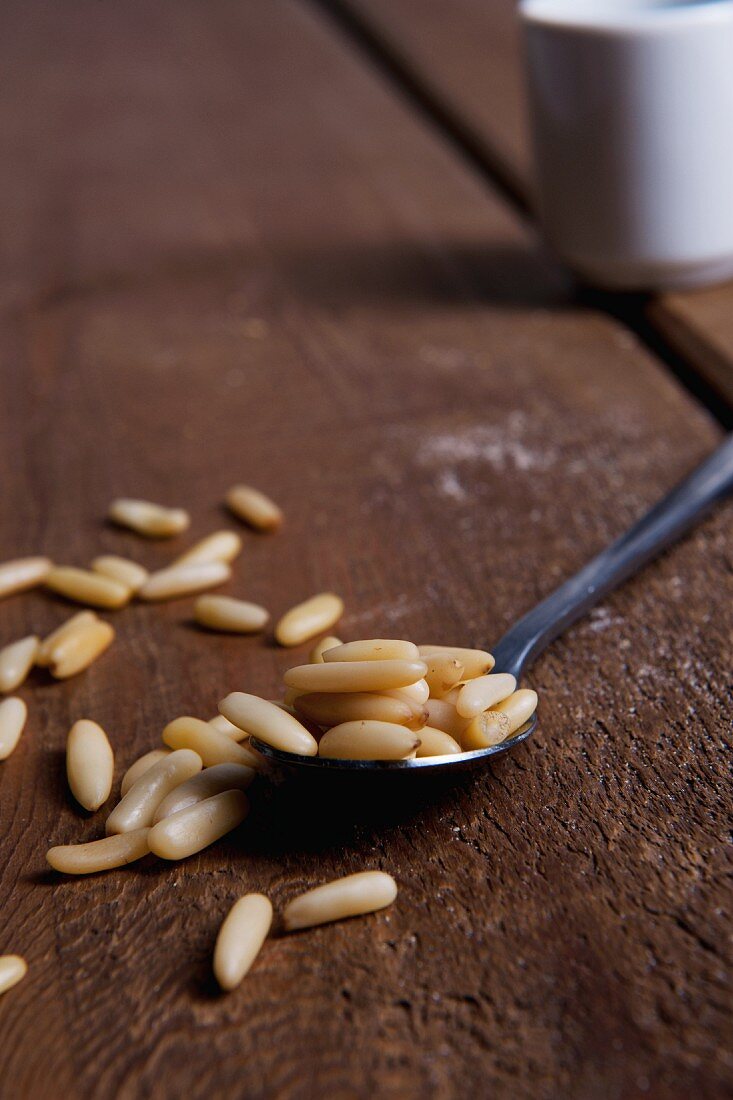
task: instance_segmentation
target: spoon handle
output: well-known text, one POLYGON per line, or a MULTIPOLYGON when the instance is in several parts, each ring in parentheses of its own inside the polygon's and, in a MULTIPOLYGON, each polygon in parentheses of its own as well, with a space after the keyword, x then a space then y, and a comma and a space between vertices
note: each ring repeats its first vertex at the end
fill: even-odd
POLYGON ((626 532, 515 624, 493 649, 497 671, 513 673, 517 678, 544 648, 604 597, 689 530, 709 509, 733 490, 733 434, 730 434, 719 448, 626 532))

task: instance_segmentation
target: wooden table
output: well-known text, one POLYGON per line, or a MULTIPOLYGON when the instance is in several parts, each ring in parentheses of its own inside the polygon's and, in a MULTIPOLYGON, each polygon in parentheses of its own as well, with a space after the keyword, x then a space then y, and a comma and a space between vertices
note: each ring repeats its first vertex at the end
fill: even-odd
MULTIPOLYGON (((680 373, 730 393, 730 288, 642 305, 659 348, 610 301, 582 299, 544 251, 520 201, 526 161, 514 130, 516 59, 507 51, 492 65, 490 49, 513 36, 503 3, 426 0, 349 0, 348 8, 299 0, 179 1, 7 0, 3 12, 1 323, 4 379, 0 439, 4 485, 0 559, 37 551, 81 565, 105 549, 160 566, 185 544, 144 544, 102 524, 111 497, 136 494, 189 507, 194 537, 228 524, 219 502, 236 479, 269 490, 288 515, 282 535, 248 538, 229 591, 263 602, 275 613, 327 587, 344 594, 343 637, 395 636, 490 645, 512 621, 620 531, 717 444, 728 407, 705 408, 656 352, 672 341, 680 373)), ((35 674, 23 690, 31 715, 21 746, 0 768, 0 951, 24 954, 30 975, 0 1001, 2 1099, 61 1097, 485 1097, 722 1097, 731 1087, 726 840, 733 542, 729 507, 597 610, 538 662, 530 680, 542 695, 537 736, 476 779, 419 806, 380 800, 370 813, 288 788, 255 794, 252 818, 227 841, 176 866, 149 860, 123 871, 71 882, 45 870, 48 845, 99 836, 105 812, 84 818, 65 791, 63 745, 71 721, 92 716, 110 732, 121 772, 178 713, 209 715, 229 689, 275 694, 283 670, 305 651, 281 652, 268 640, 204 635, 190 625, 190 601, 116 612, 116 646, 82 677, 60 684, 35 674), (241 989, 219 997, 209 976, 212 945, 222 915, 241 892, 262 890, 280 907, 302 888, 367 866, 390 870, 401 884, 397 904, 381 915, 270 940, 241 989)), ((34 592, 2 604, 2 641, 49 630, 69 612, 62 602, 34 592)))

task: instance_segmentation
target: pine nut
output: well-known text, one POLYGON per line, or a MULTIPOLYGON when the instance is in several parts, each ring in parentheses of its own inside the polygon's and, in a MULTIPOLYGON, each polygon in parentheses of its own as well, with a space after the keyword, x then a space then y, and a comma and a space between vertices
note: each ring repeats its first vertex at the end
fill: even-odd
POLYGON ((182 716, 169 723, 163 731, 163 742, 173 749, 190 748, 201 756, 204 766, 208 767, 223 763, 235 763, 261 770, 263 765, 262 757, 247 744, 241 744, 204 721, 188 716, 182 716))
POLYGON ((222 530, 213 533, 196 543, 188 550, 174 560, 171 567, 177 567, 182 565, 197 564, 220 561, 229 564, 238 556, 242 548, 242 541, 239 535, 229 530, 222 530))
POLYGON ((321 593, 293 607, 281 617, 275 628, 275 638, 280 645, 287 647, 296 646, 311 639, 321 632, 330 628, 341 618, 344 610, 343 599, 332 593, 321 593))
POLYGON ((79 804, 88 811, 96 811, 109 797, 112 787, 114 772, 114 753, 104 730, 95 722, 82 718, 74 723, 67 738, 66 757, 67 778, 72 793, 79 804))
POLYGON ((318 746, 318 753, 321 757, 352 760, 400 760, 414 756, 420 742, 418 735, 396 724, 377 721, 351 721, 335 726, 324 734, 318 746))
POLYGON ((23 731, 27 717, 27 707, 24 701, 17 697, 9 697, 0 702, 0 761, 7 759, 17 746, 23 731))
POLYGON ((153 750, 145 754, 139 758, 128 768, 121 781, 120 794, 123 798, 141 776, 147 772, 153 765, 170 755, 172 751, 166 748, 153 750))
POLYGON ((322 736, 323 730, 318 724, 311 722, 301 715, 297 713, 294 707, 280 700, 271 699, 270 703, 289 714, 299 722, 302 726, 308 730, 317 741, 322 736))
POLYGON ((462 663, 452 656, 443 654, 427 655, 425 659, 428 666, 428 671, 425 678, 428 684, 430 696, 434 698, 442 698, 449 692, 462 680, 464 673, 464 667, 462 663))
POLYGON ((91 874, 124 866, 145 856, 149 852, 148 837, 151 830, 146 827, 129 832, 108 836, 102 839, 86 843, 56 846, 48 850, 46 858, 51 867, 58 871, 69 874, 91 874))
POLYGON ((19 640, 0 649, 0 693, 9 693, 15 690, 24 682, 33 666, 40 643, 38 636, 32 635, 19 640))
POLYGON ((116 524, 130 529, 143 536, 150 538, 167 538, 181 533, 189 527, 190 518, 186 510, 170 508, 142 500, 122 498, 113 501, 109 509, 108 518, 116 524))
POLYGON ((0 599, 15 593, 22 592, 37 586, 43 582, 53 566, 49 558, 37 556, 17 559, 0 564, 0 599))
POLYGON ((199 754, 189 749, 184 748, 169 755, 152 766, 136 781, 109 815, 106 824, 106 834, 126 833, 151 825, 157 808, 166 796, 174 789, 201 770, 202 760, 199 754))
POLYGON ((249 809, 248 799, 241 790, 228 790, 190 806, 157 823, 150 831, 149 842, 151 851, 163 859, 178 860, 197 853, 237 827, 245 818, 249 809))
POLYGON ((462 751, 460 744, 452 737, 443 731, 429 726, 424 726, 419 731, 420 743, 416 754, 418 758, 448 755, 453 755, 462 751))
POLYGON ((220 712, 229 720, 251 735, 280 750, 300 755, 313 756, 319 751, 317 741, 299 721, 287 712, 259 697, 241 692, 233 692, 219 703, 220 712))
POLYGON ((423 678, 414 683, 399 689, 390 690, 382 693, 406 702, 414 708, 421 709, 425 706, 430 695, 429 687, 426 680, 423 678))
POLYGON ((516 680, 514 676, 504 673, 480 676, 469 681, 461 687, 455 704, 458 714, 468 718, 473 717, 505 699, 516 690, 516 680))
POLYGON ((461 662, 464 666, 464 675, 466 679, 471 679, 477 676, 490 672, 495 663, 492 655, 486 651, 468 648, 442 646, 438 645, 419 645, 419 652, 423 659, 437 654, 449 656, 461 662))
POLYGON ((167 568, 152 574, 149 579, 139 592, 139 597, 146 601, 160 601, 185 597, 225 583, 231 576, 231 568, 225 562, 208 562, 167 568))
POLYGON ((309 663, 322 663, 323 659, 323 655, 326 650, 333 648, 342 644, 341 640, 334 636, 326 636, 318 641, 309 654, 309 663))
POLYGON ((241 741, 247 739, 249 735, 220 714, 218 714, 209 720, 209 724, 216 730, 222 733, 236 741, 241 741))
POLYGON ((295 666, 286 672, 284 678, 285 685, 307 692, 385 692, 391 689, 402 688, 423 678, 427 670, 426 665, 421 661, 409 661, 395 660, 387 661, 340 662, 295 666))
POLYGON ((460 736, 460 741, 464 751, 484 748, 501 743, 522 727, 535 711, 538 699, 537 693, 529 689, 520 689, 498 704, 471 719, 460 736))
POLYGON ((373 639, 349 642, 330 649, 327 656, 324 653, 324 662, 344 661, 399 660, 420 661, 420 656, 417 646, 409 641, 385 639, 373 639))
POLYGON ((132 594, 130 588, 111 578, 94 572, 76 568, 56 566, 52 569, 45 579, 46 587, 70 600, 95 607, 110 609, 118 609, 129 603, 132 594))
POLYGON ((287 905, 283 913, 283 925, 288 932, 354 916, 367 914, 385 908, 395 900, 397 893, 397 886, 394 879, 388 874, 375 871, 368 871, 346 876, 315 888, 297 897, 287 905))
POLYGON ((106 621, 96 618, 95 619, 78 625, 76 629, 59 640, 53 648, 50 670, 55 679, 67 679, 86 669, 112 644, 115 634, 114 628, 106 621))
POLYGON ((463 745, 462 735, 469 720, 458 715, 454 705, 443 700, 429 699, 426 705, 428 716, 428 725, 447 733, 463 745))
POLYGON ((250 633, 262 630, 269 620, 269 614, 266 609, 254 603, 221 595, 208 595, 198 598, 194 608, 194 617, 199 624, 212 630, 237 633, 250 633))
POLYGON ((49 666, 52 662, 52 654, 56 646, 64 639, 82 626, 97 620, 96 613, 90 610, 84 610, 73 615, 43 639, 36 654, 35 663, 40 666, 49 666))
POLYGON ((21 957, 17 955, 5 955, 0 957, 0 995, 6 992, 21 981, 25 976, 28 969, 26 961, 21 957))
POLYGON ((280 527, 283 521, 283 515, 281 510, 273 501, 260 491, 248 485, 240 484, 230 489, 226 496, 226 503, 231 512, 238 518, 249 525, 259 530, 271 531, 280 527))
POLYGON ((271 928, 273 912, 269 899, 263 895, 253 893, 240 898, 229 911, 218 933, 214 954, 213 969, 217 982, 223 990, 230 991, 238 986, 251 967, 271 928))
POLYGON ((295 701, 295 711, 318 725, 329 727, 356 720, 373 720, 406 726, 412 729, 416 729, 421 716, 416 714, 410 705, 405 702, 383 695, 368 693, 315 693, 300 695, 295 701))
POLYGON ((153 819, 153 824, 187 807, 221 792, 236 789, 244 791, 250 786, 257 773, 251 767, 227 763, 204 769, 177 787, 166 796, 156 809, 153 819))
POLYGON ((117 581, 129 588, 132 593, 136 593, 148 579, 149 573, 147 569, 132 560, 117 555, 102 555, 94 559, 90 565, 93 571, 117 581))

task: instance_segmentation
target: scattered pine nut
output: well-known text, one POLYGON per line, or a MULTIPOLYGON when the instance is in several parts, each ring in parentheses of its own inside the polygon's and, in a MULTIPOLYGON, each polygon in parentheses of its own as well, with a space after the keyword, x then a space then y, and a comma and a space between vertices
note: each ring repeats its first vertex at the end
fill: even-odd
POLYGON ((240 790, 228 790, 190 806, 157 823, 150 831, 149 840, 150 850, 161 858, 171 860, 178 860, 197 853, 237 827, 245 818, 249 809, 249 802, 246 795, 240 790))
POLYGON ((75 629, 66 633, 54 646, 51 653, 50 670, 55 679, 67 679, 85 670, 110 647, 115 637, 115 630, 109 622, 96 618, 77 624, 75 629))
POLYGON ((281 617, 275 628, 275 639, 281 646, 292 647, 304 643, 335 624, 342 616, 344 609, 343 599, 332 593, 321 593, 293 607, 281 617))
POLYGON ((129 603, 132 593, 129 587, 112 578, 95 572, 72 567, 55 566, 45 578, 45 586, 70 600, 95 607, 109 609, 118 609, 129 603))
POLYGON ((336 726, 324 733, 318 746, 318 755, 333 759, 362 760, 403 760, 414 756, 420 744, 419 735, 395 724, 377 721, 350 721, 336 726))
POLYGON ((280 527, 283 521, 283 515, 281 509, 269 498, 257 489, 243 484, 239 484, 230 489, 226 496, 226 503, 231 512, 239 519, 255 529, 267 531, 275 530, 280 527))
POLYGON ((229 720, 249 734, 282 751, 308 756, 316 755, 318 751, 317 741, 299 721, 290 714, 277 706, 256 696, 241 692, 233 692, 219 703, 220 712, 229 720))
POLYGON ((208 723, 190 716, 183 716, 174 720, 165 727, 162 735, 164 743, 174 749, 189 748, 198 753, 202 759, 204 766, 208 767, 223 763, 235 763, 261 770, 263 763, 262 757, 247 744, 241 744, 208 723))
POLYGON ((199 564, 218 561, 229 564, 240 554, 242 547, 242 541, 239 535, 229 530, 221 530, 207 536, 195 544, 188 550, 174 560, 171 567, 177 567, 182 565, 199 564))
POLYGON ((461 746, 453 737, 441 730, 428 726, 424 726, 419 730, 420 743, 416 754, 418 758, 448 755, 453 755, 462 752, 461 746))
POLYGON ((209 720, 209 724, 216 730, 222 733, 236 741, 241 741, 247 739, 249 735, 231 722, 221 714, 218 714, 209 720))
POLYGON ((0 957, 0 995, 6 992, 21 981, 26 975, 28 968, 26 961, 20 956, 16 955, 4 955, 0 957))
POLYGON ((111 503, 107 517, 116 524, 130 529, 143 536, 150 538, 167 538, 182 533, 190 526, 190 518, 186 510, 170 508, 146 501, 126 498, 120 498, 111 503))
POLYGON ((153 819, 153 824, 189 806, 227 790, 247 790, 257 774, 253 768, 241 764, 225 763, 206 768, 179 785, 166 796, 156 809, 153 819))
POLYGON ((167 568, 152 574, 140 590, 138 594, 141 599, 147 601, 161 601, 185 597, 225 583, 231 577, 231 568, 224 562, 213 561, 167 568))
POLYGON ((397 885, 391 875, 376 871, 368 871, 347 876, 315 888, 297 897, 286 906, 283 916, 285 930, 292 931, 376 911, 386 907, 396 899, 397 885))
POLYGON ((129 832, 108 836, 102 839, 86 843, 56 846, 48 850, 46 857, 48 862, 53 869, 68 874, 89 874, 124 866, 145 856, 149 852, 148 837, 151 830, 146 827, 129 832))
POLYGON ((8 645, 0 649, 0 693, 6 694, 15 691, 25 680, 34 664, 40 643, 40 639, 36 635, 31 635, 8 645))
POLYGON ((155 764, 171 754, 171 750, 167 748, 152 750, 139 758, 128 768, 123 777, 121 782, 120 793, 121 797, 124 797, 137 780, 151 768, 155 764))
POLYGON ((203 765, 199 754, 185 747, 165 757, 152 766, 136 781, 109 815, 106 824, 106 834, 126 833, 151 825, 157 808, 166 796, 174 789, 200 771, 203 765))
POLYGON ((345 661, 352 662, 356 661, 395 660, 420 661, 420 656, 417 645, 408 641, 384 639, 374 639, 349 642, 329 649, 328 653, 324 655, 324 662, 345 661))
POLYGON ((148 579, 149 573, 147 569, 132 560, 116 555, 104 555, 96 557, 90 565, 93 571, 117 581, 129 588, 132 593, 136 593, 148 579))
POLYGON ((412 684, 424 677, 428 667, 421 661, 390 660, 381 661, 338 662, 296 666, 285 672, 284 681, 287 686, 309 692, 383 692, 412 684))
POLYGON ((35 556, 17 559, 0 564, 0 599, 15 593, 26 591, 39 585, 44 581, 53 566, 52 562, 46 557, 35 556))
POLYGON ((78 803, 88 811, 95 811, 107 801, 111 792, 114 774, 114 753, 104 730, 95 722, 84 718, 75 722, 70 731, 67 739, 66 756, 67 777, 71 791, 78 803))
POLYGON ((211 630, 236 633, 250 633, 262 630, 269 620, 269 614, 266 609, 254 603, 221 595, 208 595, 198 598, 194 608, 194 615, 197 622, 211 630))
POLYGON ((253 893, 240 898, 231 908, 219 930, 214 953, 213 968, 217 982, 223 990, 230 991, 238 986, 251 967, 271 928, 273 912, 269 899, 263 895, 253 893))
POLYGON ((0 761, 7 759, 16 748, 22 734, 27 718, 27 707, 24 701, 17 697, 9 697, 0 702, 0 761))
POLYGON ((448 654, 435 654, 424 657, 429 668, 425 678, 428 685, 430 696, 436 698, 442 698, 452 690, 462 679, 464 675, 464 665, 454 657, 448 654))
POLYGON ((461 745, 464 751, 486 748, 501 743, 522 727, 536 710, 538 699, 537 693, 529 689, 520 689, 501 702, 473 718, 468 723, 460 736, 461 745))
POLYGON ((90 610, 85 610, 76 613, 66 620, 58 627, 43 639, 36 654, 35 663, 40 666, 49 666, 52 662, 52 653, 57 645, 81 626, 97 620, 96 613, 90 610))
POLYGON ((392 723, 416 729, 426 716, 426 712, 416 713, 408 703, 388 696, 369 693, 324 693, 300 694, 296 699, 294 705, 296 712, 320 726, 329 727, 356 720, 371 720, 392 723))
POLYGON ((455 703, 458 714, 465 717, 471 718, 500 702, 512 694, 516 688, 516 678, 508 673, 498 673, 478 677, 465 683, 460 689, 455 703))
POLYGON ((342 642, 336 636, 326 636, 318 641, 309 654, 309 663, 323 663, 323 653, 331 648, 342 645, 342 642))
POLYGON ((494 657, 486 651, 468 648, 431 645, 419 645, 420 656, 424 658, 438 654, 450 656, 464 664, 464 674, 466 679, 471 679, 477 676, 490 672, 494 665, 494 657))

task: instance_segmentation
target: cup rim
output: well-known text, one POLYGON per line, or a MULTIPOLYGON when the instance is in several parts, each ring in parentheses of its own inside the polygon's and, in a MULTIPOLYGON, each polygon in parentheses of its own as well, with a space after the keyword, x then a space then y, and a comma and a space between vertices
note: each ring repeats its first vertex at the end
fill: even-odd
POLYGON ((703 0, 697 3, 680 3, 660 6, 613 8, 613 0, 607 0, 599 7, 584 5, 578 0, 519 0, 518 8, 522 21, 530 24, 605 35, 667 31, 717 25, 733 21, 733 0, 703 0))

